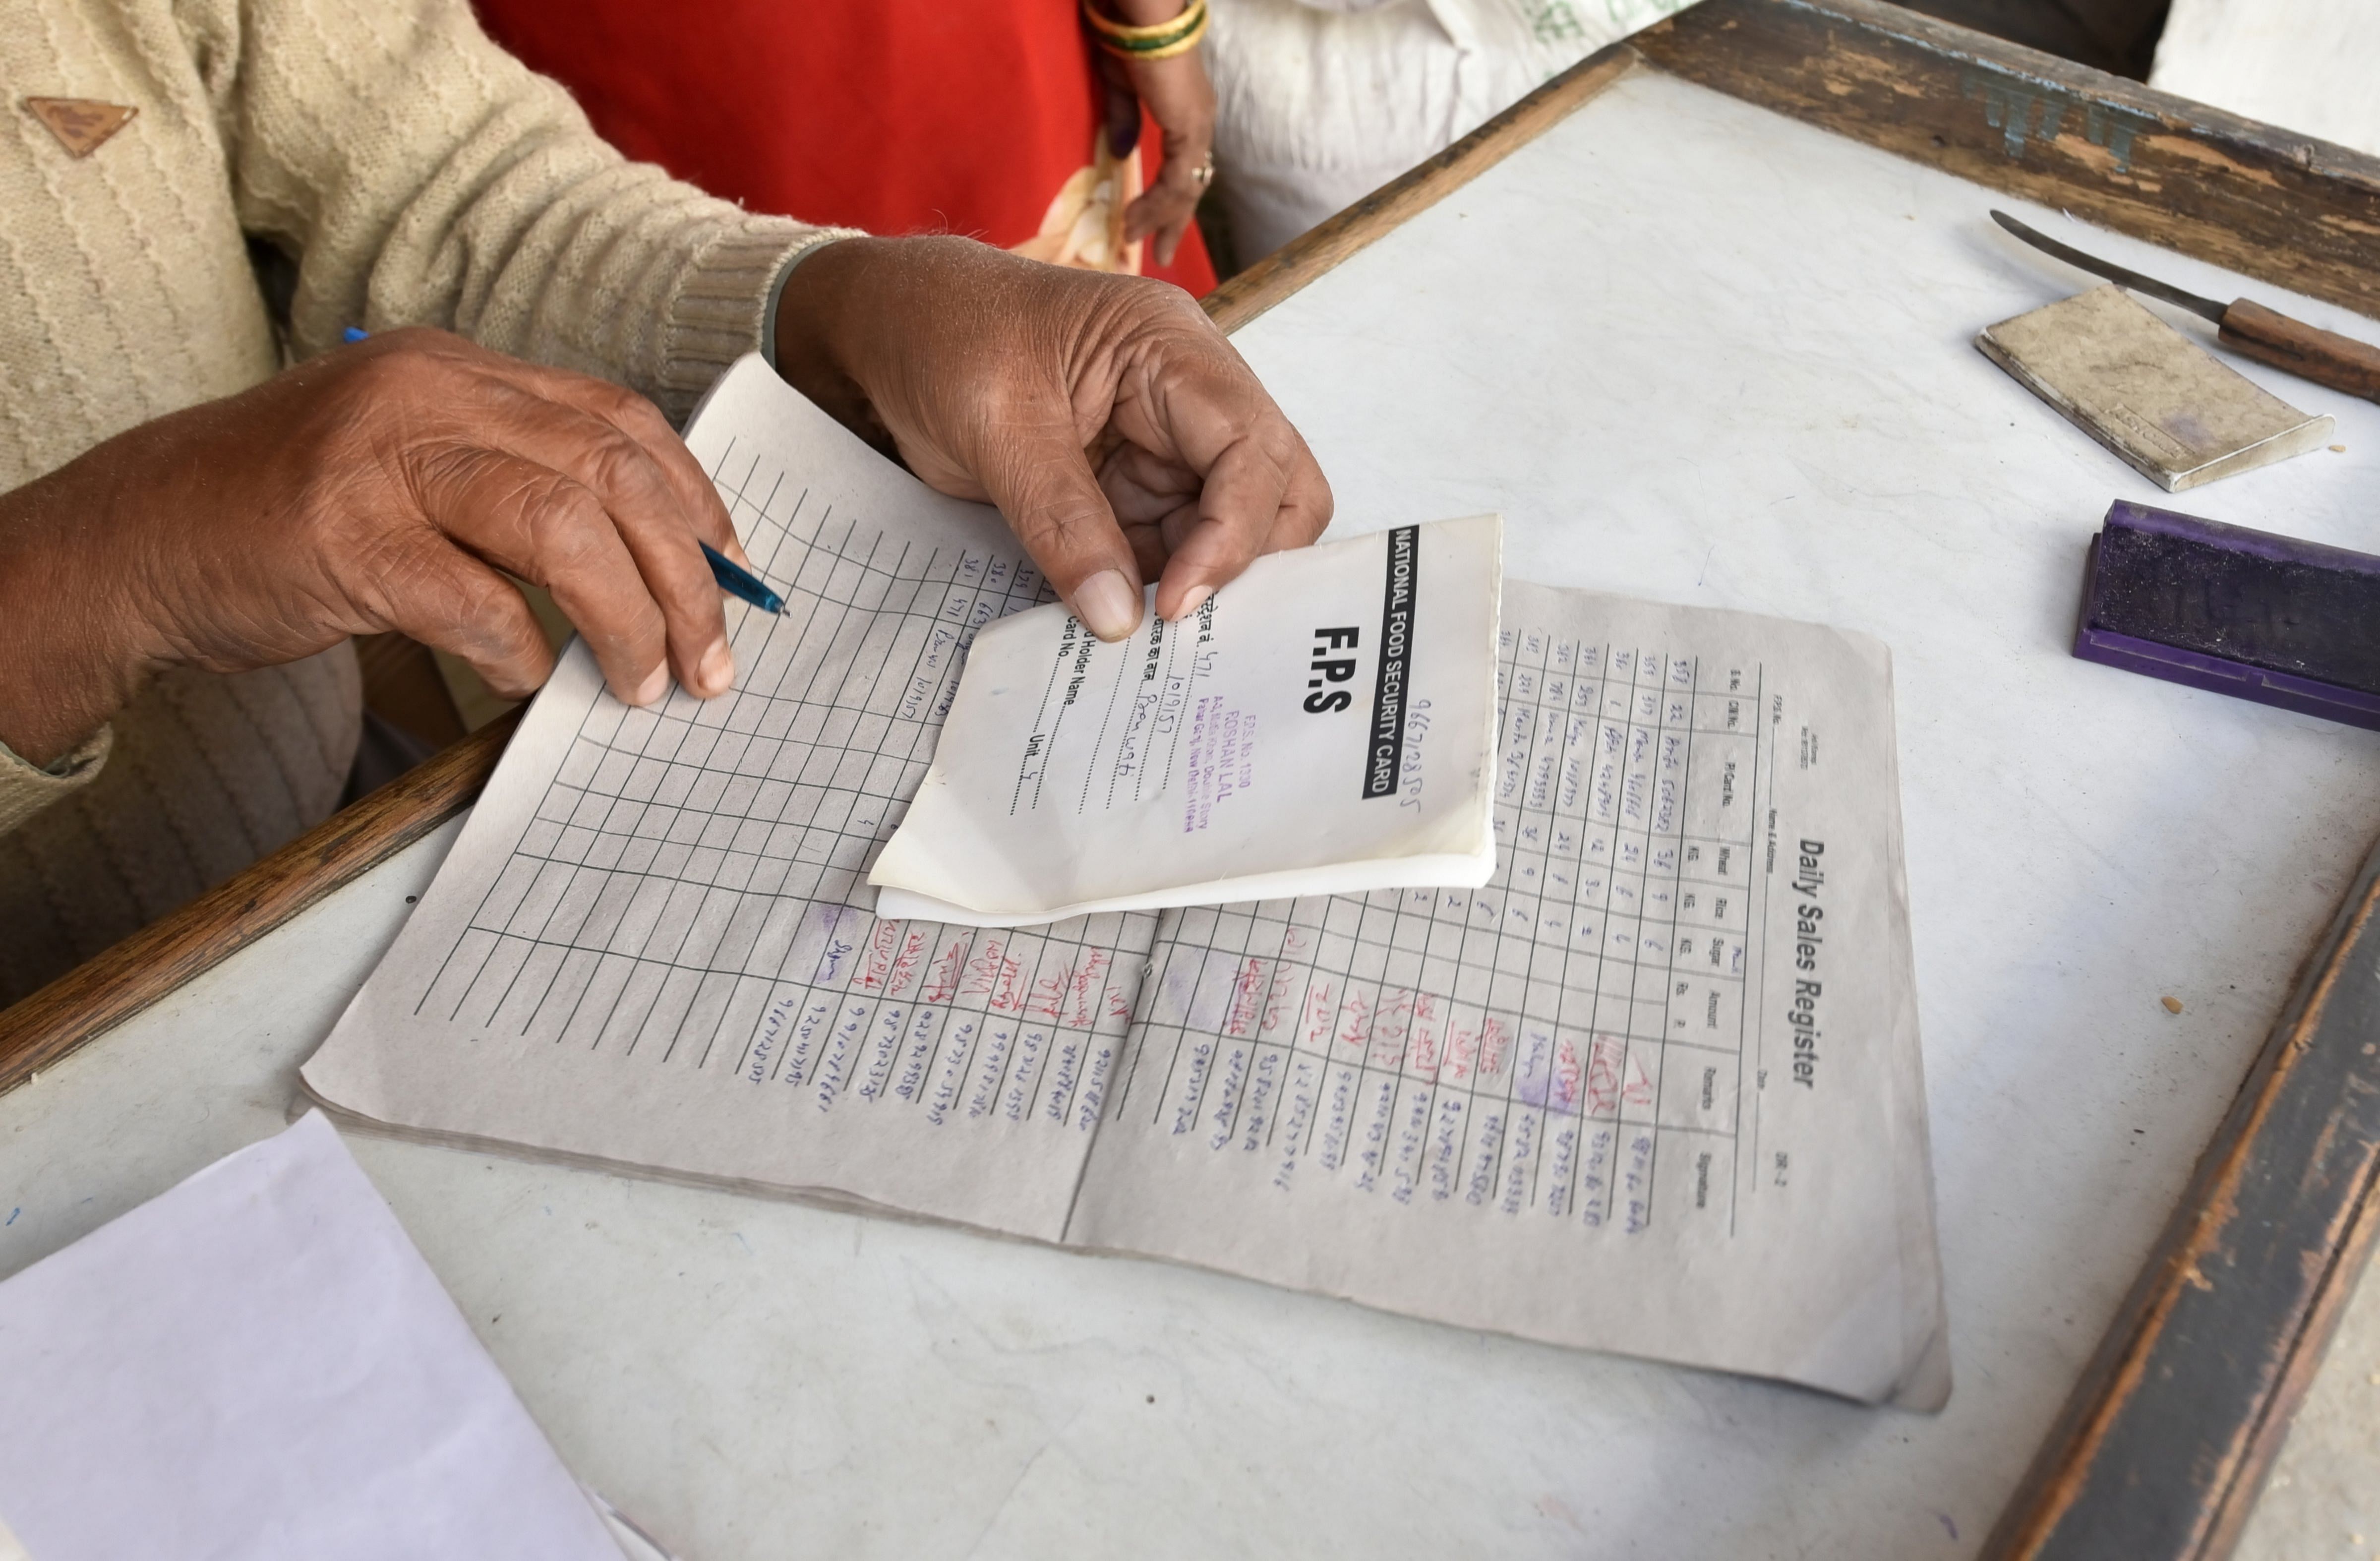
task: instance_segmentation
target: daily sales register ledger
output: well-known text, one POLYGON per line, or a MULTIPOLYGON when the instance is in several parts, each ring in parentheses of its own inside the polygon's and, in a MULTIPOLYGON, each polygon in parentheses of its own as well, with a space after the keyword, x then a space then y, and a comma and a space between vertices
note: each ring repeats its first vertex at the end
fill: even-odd
MULTIPOLYGON (((436 881, 303 1077, 308 1092, 351 1124, 626 1171, 933 1217, 1078 1248, 1165 1257, 1457 1325, 1790 1380, 1864 1400, 1937 1409, 1950 1386, 1908 930, 1888 652, 1870 639, 1821 627, 1504 582, 1489 769, 1495 869, 1488 883, 1100 913, 1018 929, 877 918, 868 872, 926 774, 974 632, 1050 595, 995 511, 929 493, 747 359, 719 384, 687 435, 788 612, 728 611, 741 678, 730 696, 624 707, 576 644, 529 713, 436 881)), ((1137 755, 1196 738, 1184 716, 1225 679, 1260 676, 1222 634, 1153 676, 1137 755)), ((1292 808, 1334 783, 1269 761, 1259 726, 1181 817, 1292 808)))

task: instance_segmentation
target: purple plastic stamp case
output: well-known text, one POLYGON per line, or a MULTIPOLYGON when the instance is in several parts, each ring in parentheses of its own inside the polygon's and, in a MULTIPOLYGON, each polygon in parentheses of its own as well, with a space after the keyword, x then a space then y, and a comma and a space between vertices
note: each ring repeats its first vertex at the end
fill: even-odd
POLYGON ((2380 557, 2119 501, 2112 505, 2091 551, 2073 652, 2076 656, 2192 687, 2368 728, 2380 729, 2380 557))

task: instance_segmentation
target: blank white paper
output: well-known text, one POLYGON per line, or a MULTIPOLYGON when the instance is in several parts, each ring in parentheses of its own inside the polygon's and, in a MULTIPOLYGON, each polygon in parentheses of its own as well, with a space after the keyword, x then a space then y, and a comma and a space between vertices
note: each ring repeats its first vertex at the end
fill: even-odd
POLYGON ((621 1561, 602 1521, 325 1117, 312 1112, 282 1134, 230 1156, 0 1285, 0 1526, 36 1561, 621 1561))

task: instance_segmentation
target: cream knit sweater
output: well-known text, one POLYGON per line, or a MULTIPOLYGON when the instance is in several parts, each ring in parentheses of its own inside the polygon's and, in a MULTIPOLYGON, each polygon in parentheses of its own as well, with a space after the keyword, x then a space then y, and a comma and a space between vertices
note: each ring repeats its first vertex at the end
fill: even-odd
MULTIPOLYGON (((295 266, 285 350, 298 358, 335 346, 345 326, 443 325, 498 349, 624 382, 680 420, 721 369, 759 344, 766 300, 783 266, 827 231, 743 211, 624 159, 595 137, 562 88, 524 69, 483 37, 464 0, 0 0, 0 492, 24 484, 124 428, 253 384, 280 368, 285 349, 250 249, 295 266), (36 112, 36 99, 91 100, 137 111, 120 128, 79 157, 36 112)), ((358 701, 352 655, 344 649, 291 667, 225 679, 187 672, 163 680, 117 720, 118 762, 104 730, 50 774, 0 750, 0 1001, 129 931, 326 813, 354 748, 358 701)))

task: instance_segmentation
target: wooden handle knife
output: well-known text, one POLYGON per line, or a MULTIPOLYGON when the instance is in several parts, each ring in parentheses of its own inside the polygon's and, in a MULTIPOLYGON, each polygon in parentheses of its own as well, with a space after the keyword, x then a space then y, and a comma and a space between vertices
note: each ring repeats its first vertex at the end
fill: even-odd
POLYGON ((2200 314, 2218 325, 2218 339, 2233 349, 2314 383, 2380 402, 2380 348, 2301 322, 2241 297, 2226 305, 2107 262, 2052 239, 2004 213, 1993 209, 1990 215, 2005 230, 2047 254, 2123 287, 2200 314))

